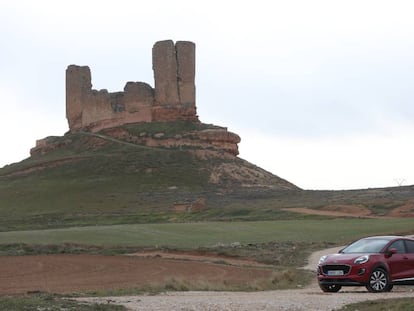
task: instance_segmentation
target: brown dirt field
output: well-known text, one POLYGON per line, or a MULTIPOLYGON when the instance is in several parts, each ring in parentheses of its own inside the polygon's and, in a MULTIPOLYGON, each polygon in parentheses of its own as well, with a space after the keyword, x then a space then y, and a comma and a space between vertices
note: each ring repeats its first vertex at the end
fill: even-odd
POLYGON ((348 217, 379 218, 383 218, 385 217, 373 216, 368 215, 364 212, 357 212, 341 211, 340 209, 334 210, 319 210, 308 208, 285 208, 284 211, 299 213, 313 215, 329 216, 336 217, 348 217))
POLYGON ((332 205, 324 207, 320 209, 302 208, 284 208, 285 211, 305 214, 312 215, 316 215, 338 217, 345 217, 368 218, 380 219, 393 218, 414 217, 414 201, 411 201, 400 207, 394 209, 390 211, 387 215, 383 216, 373 216, 369 209, 361 206, 353 205, 332 205))
POLYGON ((359 217, 367 216, 371 216, 371 211, 367 208, 362 206, 354 205, 330 205, 322 208, 321 210, 325 211, 338 212, 355 215, 359 217))
POLYGON ((135 256, 70 255, 57 255, 15 256, 0 257, 0 295, 19 294, 33 292, 67 293, 135 288, 140 288, 150 285, 164 284, 174 280, 190 280, 194 282, 200 281, 204 284, 247 284, 253 281, 268 280, 272 274, 272 269, 236 266, 207 262, 167 259, 159 257, 146 258, 135 256))
POLYGON ((411 201, 398 208, 396 208, 389 213, 389 216, 396 217, 414 217, 414 201, 411 201))
POLYGON ((316 215, 338 217, 345 217, 364 218, 381 219, 401 217, 407 217, 400 214, 394 213, 394 210, 386 216, 372 216, 370 212, 364 208, 349 206, 341 206, 332 206, 325 208, 321 209, 301 208, 284 208, 285 211, 305 214, 312 215, 316 215))
POLYGON ((247 258, 243 258, 227 257, 221 256, 216 253, 202 253, 195 251, 182 252, 170 251, 147 251, 145 252, 139 252, 126 255, 129 256, 133 256, 147 258, 157 258, 195 261, 207 263, 218 263, 235 266, 246 267, 255 267, 272 268, 272 265, 268 265, 256 262, 255 260, 247 258))

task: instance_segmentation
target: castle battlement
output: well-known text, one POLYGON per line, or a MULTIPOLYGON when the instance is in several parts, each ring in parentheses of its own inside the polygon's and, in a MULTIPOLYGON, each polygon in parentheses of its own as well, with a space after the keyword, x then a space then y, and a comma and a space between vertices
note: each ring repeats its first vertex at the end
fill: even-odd
POLYGON ((196 111, 195 88, 195 44, 187 41, 178 41, 174 44, 172 40, 155 42, 152 51, 152 59, 154 75, 154 88, 143 82, 127 82, 123 91, 110 93, 106 90, 92 90, 91 73, 89 67, 85 66, 69 65, 66 71, 66 114, 70 131, 88 130, 94 132, 109 128, 131 123, 146 122, 187 120, 185 121, 199 122, 196 111))

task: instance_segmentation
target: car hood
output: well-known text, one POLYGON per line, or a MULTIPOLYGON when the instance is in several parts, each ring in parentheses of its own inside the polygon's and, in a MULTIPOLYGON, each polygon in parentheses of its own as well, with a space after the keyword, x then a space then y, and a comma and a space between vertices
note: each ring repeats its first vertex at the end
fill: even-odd
POLYGON ((336 253, 338 254, 333 254, 327 255, 327 257, 323 263, 322 262, 323 265, 328 264, 339 264, 344 263, 342 264, 349 263, 353 263, 355 259, 365 255, 371 255, 373 254, 359 253, 346 254, 340 253, 336 253))

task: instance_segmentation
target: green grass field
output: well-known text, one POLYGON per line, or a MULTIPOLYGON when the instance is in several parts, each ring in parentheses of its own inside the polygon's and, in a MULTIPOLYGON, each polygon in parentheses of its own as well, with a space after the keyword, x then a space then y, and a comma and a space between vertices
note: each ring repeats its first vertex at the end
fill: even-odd
POLYGON ((217 222, 150 224, 141 224, 81 227, 43 230, 19 231, 0 232, 0 244, 20 243, 33 244, 53 244, 72 243, 90 245, 146 246, 151 247, 172 247, 184 249, 202 247, 212 247, 219 244, 227 244, 238 242, 242 244, 255 243, 262 243, 274 241, 305 242, 328 242, 336 244, 343 244, 363 236, 383 234, 403 234, 414 233, 414 220, 410 218, 402 218, 400 219, 351 219, 305 220, 264 221, 246 222, 217 222))

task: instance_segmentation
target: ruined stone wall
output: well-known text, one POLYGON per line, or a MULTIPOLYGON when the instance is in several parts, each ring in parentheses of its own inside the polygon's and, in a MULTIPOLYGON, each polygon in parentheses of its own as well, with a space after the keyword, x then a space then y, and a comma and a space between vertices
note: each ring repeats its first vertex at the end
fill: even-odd
POLYGON ((195 46, 193 42, 180 41, 175 44, 170 40, 157 42, 153 48, 153 65, 155 85, 154 89, 148 83, 138 82, 127 82, 123 92, 110 93, 105 90, 92 90, 90 67, 71 65, 66 69, 66 115, 68 120, 70 131, 87 130, 95 132, 103 129, 130 123, 160 121, 168 121, 185 120, 199 122, 196 112, 195 97, 195 46))

